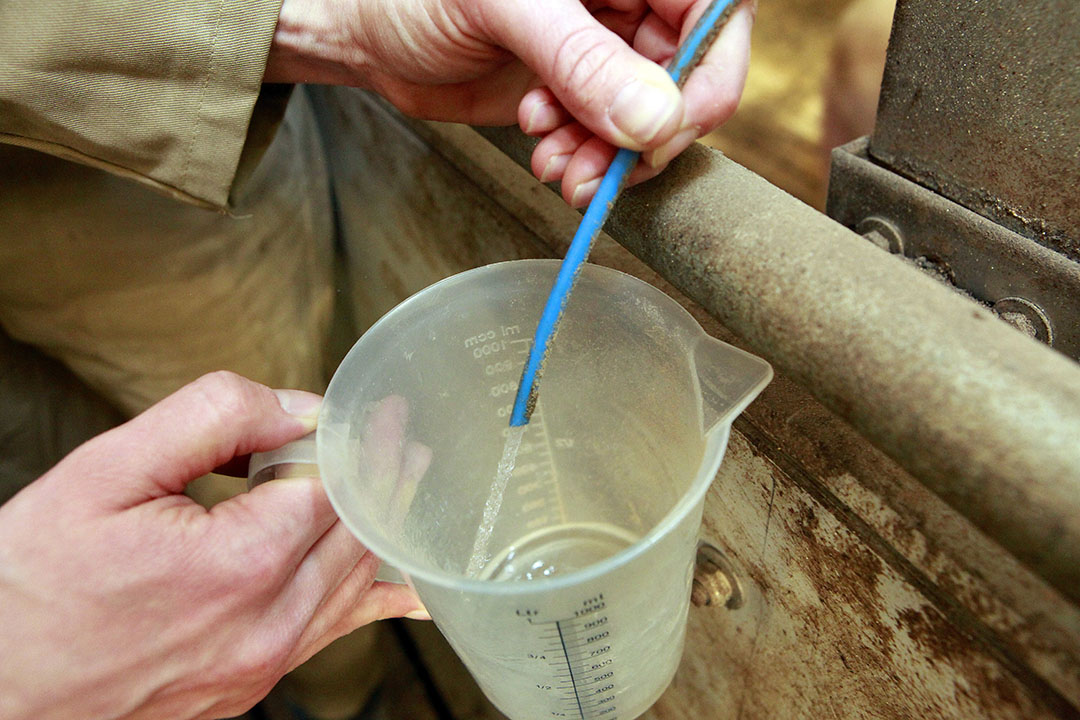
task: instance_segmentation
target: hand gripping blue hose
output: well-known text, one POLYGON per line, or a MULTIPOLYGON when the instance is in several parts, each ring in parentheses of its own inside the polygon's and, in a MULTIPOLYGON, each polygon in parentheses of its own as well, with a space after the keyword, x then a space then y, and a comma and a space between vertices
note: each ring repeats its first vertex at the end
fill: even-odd
MULTIPOLYGON (((620 148, 610 165, 573 238, 543 310, 517 392, 510 419, 510 427, 518 427, 528 423, 537 400, 539 380, 549 347, 581 266, 585 262, 594 241, 609 215, 616 198, 637 162, 640 153, 620 148)), ((680 89, 684 86, 689 74, 702 58, 736 7, 738 0, 713 0, 681 46, 677 50, 668 67, 669 75, 680 89)))

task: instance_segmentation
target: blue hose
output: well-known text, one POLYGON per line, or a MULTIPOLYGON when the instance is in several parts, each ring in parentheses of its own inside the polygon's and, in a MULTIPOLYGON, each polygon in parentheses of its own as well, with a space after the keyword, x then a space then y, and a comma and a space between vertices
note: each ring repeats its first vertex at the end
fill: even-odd
MULTIPOLYGON (((638 160, 640 153, 625 149, 620 149, 607 170, 572 240, 542 312, 517 392, 510 419, 510 427, 518 427, 528 423, 536 403, 538 391, 538 383, 551 341, 581 267, 586 260, 595 239, 607 219, 618 195, 638 160)), ((681 90, 690 73, 707 51, 712 42, 734 10, 738 0, 713 0, 684 42, 677 50, 668 67, 669 75, 681 90)))

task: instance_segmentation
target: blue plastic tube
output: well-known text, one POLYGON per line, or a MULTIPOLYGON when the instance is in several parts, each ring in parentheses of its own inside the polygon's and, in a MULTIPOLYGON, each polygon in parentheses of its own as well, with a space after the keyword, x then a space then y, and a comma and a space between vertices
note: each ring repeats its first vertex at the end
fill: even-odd
MULTIPOLYGON (((510 419, 511 428, 528 424, 538 396, 538 386, 547 352, 581 267, 586 260, 596 237, 607 219, 618 195, 638 160, 640 153, 621 148, 604 174, 598 189, 587 209, 570 245, 542 312, 517 392, 510 419)), ((736 6, 738 0, 714 0, 701 17, 669 63, 668 73, 679 88, 683 87, 690 73, 704 55, 736 6)))

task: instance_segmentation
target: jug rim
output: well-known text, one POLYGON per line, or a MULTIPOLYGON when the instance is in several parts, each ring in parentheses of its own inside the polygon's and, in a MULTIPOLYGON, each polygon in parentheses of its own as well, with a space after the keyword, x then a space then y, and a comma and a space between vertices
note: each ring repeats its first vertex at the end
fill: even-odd
MULTIPOLYGON (((654 525, 631 545, 598 562, 565 574, 525 581, 512 581, 478 578, 413 561, 392 542, 383 542, 384 536, 363 522, 354 522, 330 484, 324 483, 324 488, 335 512, 352 534, 382 561, 400 572, 409 582, 414 577, 430 584, 486 594, 521 595, 573 586, 602 575, 635 559, 668 535, 702 501, 722 461, 735 414, 706 433, 703 460, 713 454, 712 462, 702 465, 684 493, 654 525)), ((381 325, 393 323, 393 317, 414 303, 429 303, 432 294, 477 275, 495 272, 508 266, 547 265, 557 269, 562 261, 548 257, 502 261, 469 269, 442 279, 413 294, 388 311, 365 332, 341 362, 344 367, 364 337, 377 331, 381 325)), ((617 269, 592 263, 584 263, 581 273, 606 275, 641 288, 648 297, 669 308, 681 324, 698 335, 728 345, 709 335, 688 310, 662 290, 635 276, 617 269)), ((326 435, 316 431, 317 453, 322 456, 326 435)), ((329 400, 338 375, 336 371, 325 395, 329 400)), ((325 420, 330 403, 326 403, 319 421, 325 420)))

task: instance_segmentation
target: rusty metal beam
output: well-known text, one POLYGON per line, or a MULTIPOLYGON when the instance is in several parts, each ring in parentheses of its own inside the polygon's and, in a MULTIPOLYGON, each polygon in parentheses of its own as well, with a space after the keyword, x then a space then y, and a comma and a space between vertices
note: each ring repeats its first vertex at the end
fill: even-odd
POLYGON ((1080 3, 1070 0, 956 2, 952 0, 898 0, 869 155, 878 162, 1032 240, 1080 262, 1080 203, 1075 202, 1080 172, 1080 3))
MULTIPOLYGON (((1006 325, 989 313, 716 152, 698 144, 676 160, 660 178, 623 193, 606 228, 609 234, 711 313, 788 376, 797 380, 899 463, 1073 601, 1080 601, 1080 365, 1006 325)), ((533 143, 514 129, 480 129, 482 134, 525 168, 533 143)))
POLYGON ((1025 309, 1029 329, 1039 339, 1075 360, 1080 360, 1080 264, 1022 236, 868 159, 865 137, 833 150, 828 196, 827 215, 860 233, 882 227, 888 236, 877 240, 891 251, 910 259, 926 261, 961 290, 997 310, 1025 309))

